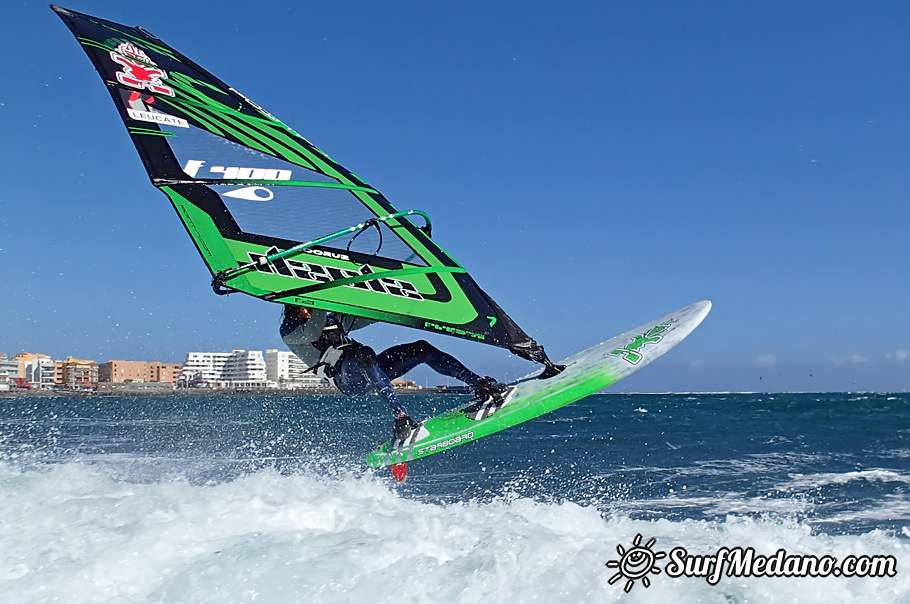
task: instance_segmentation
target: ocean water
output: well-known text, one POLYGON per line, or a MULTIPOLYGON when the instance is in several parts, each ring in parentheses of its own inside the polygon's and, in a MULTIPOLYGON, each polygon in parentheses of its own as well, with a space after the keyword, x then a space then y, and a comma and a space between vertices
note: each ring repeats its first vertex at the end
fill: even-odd
MULTIPOLYGON (((388 472, 364 468, 363 454, 387 436, 391 421, 377 398, 232 396, 0 398, 0 602, 37 602, 543 602, 910 602, 910 394, 601 394, 489 438, 410 464, 409 480, 396 486, 388 472), (753 548, 757 555, 850 556, 893 556, 897 574, 884 577, 722 576, 715 585, 699 577, 669 577, 664 556, 644 578, 609 563, 641 545, 663 554, 681 546, 690 554, 713 555, 721 548, 753 548)), ((416 395, 404 398, 413 415, 422 417, 457 405, 459 397, 416 395)))

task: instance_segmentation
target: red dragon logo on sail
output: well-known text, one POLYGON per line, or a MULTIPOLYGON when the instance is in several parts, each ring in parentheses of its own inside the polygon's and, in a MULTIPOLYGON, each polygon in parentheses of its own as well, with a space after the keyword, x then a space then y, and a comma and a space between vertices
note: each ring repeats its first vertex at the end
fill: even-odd
POLYGON ((121 42, 110 54, 111 59, 123 68, 115 74, 117 79, 121 84, 141 90, 145 89, 154 93, 167 95, 172 97, 176 94, 173 89, 163 84, 162 80, 167 79, 168 75, 166 71, 158 68, 143 50, 128 42, 121 42))

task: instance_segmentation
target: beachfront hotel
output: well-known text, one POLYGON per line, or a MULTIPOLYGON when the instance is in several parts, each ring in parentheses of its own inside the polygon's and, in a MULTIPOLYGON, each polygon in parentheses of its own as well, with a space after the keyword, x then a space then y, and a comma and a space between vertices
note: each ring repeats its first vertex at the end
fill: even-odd
POLYGON ((50 356, 38 353, 22 352, 10 358, 0 352, 0 392, 17 389, 36 390, 93 390, 101 386, 104 391, 115 391, 130 387, 134 390, 155 391, 171 390, 178 387, 249 388, 330 388, 327 381, 307 372, 308 367, 292 352, 268 349, 264 357, 261 351, 234 350, 230 352, 189 352, 184 363, 165 363, 157 361, 112 360, 99 364, 92 360, 69 357, 64 361, 53 361, 50 356))

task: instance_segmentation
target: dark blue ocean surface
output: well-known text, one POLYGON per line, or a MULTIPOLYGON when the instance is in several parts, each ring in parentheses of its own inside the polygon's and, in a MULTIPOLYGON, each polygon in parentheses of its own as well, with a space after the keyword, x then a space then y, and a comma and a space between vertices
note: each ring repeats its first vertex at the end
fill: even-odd
MULTIPOLYGON (((0 399, 0 585, 24 603, 64 595, 63 601, 297 601, 305 596, 320 601, 392 601, 400 594, 388 583, 419 573, 419 601, 479 602, 495 594, 544 601, 776 601, 827 601, 817 586, 841 595, 835 601, 910 601, 910 394, 839 394, 733 394, 597 395, 497 435, 410 464, 409 480, 395 486, 388 472, 365 469, 362 456, 388 436, 391 422, 378 398, 259 396, 26 397, 0 399), (808 555, 891 554, 903 565, 893 578, 733 578, 715 587, 697 579, 659 577, 625 595, 603 564, 639 533, 667 549, 679 545, 708 554, 719 547, 750 546, 769 556, 781 548, 808 555), (294 579, 278 579, 268 565, 292 568, 294 579), (124 576, 114 569, 126 561, 133 565, 124 576), (82 592, 64 587, 67 580, 81 586, 82 592)), ((413 416, 424 417, 458 405, 459 397, 412 395, 403 398, 413 416)))

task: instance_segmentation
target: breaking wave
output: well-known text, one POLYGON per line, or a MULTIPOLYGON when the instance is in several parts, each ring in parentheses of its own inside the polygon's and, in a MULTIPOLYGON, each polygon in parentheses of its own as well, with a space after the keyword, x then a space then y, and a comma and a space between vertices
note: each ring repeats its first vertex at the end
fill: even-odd
POLYGON ((635 520, 625 513, 591 506, 505 495, 485 501, 438 502, 407 498, 385 477, 367 470, 329 469, 315 461, 291 471, 261 469, 224 481, 200 481, 170 470, 151 472, 148 460, 119 455, 117 460, 75 460, 26 468, 7 462, 0 463, 0 580, 5 602, 413 602, 475 602, 508 601, 575 602, 651 601, 710 602, 794 601, 803 602, 896 602, 910 594, 910 540, 882 529, 846 537, 815 533, 809 524, 781 515, 738 516, 732 513, 722 520, 635 520), (627 595, 621 585, 608 582, 613 573, 604 563, 618 557, 617 546, 630 547, 636 534, 656 539, 655 551, 684 546, 689 552, 709 554, 721 547, 751 547, 769 556, 782 547, 790 553, 836 556, 888 553, 897 557, 897 578, 726 578, 713 587, 701 579, 654 575, 649 588, 639 584, 627 595))

